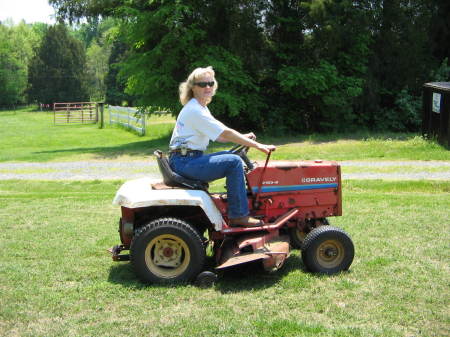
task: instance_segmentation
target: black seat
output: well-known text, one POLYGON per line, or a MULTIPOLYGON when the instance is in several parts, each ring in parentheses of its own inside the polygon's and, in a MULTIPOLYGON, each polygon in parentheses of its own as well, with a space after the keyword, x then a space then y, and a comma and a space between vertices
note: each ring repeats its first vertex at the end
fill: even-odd
POLYGON ((161 173, 163 177, 163 181, 165 185, 173 187, 183 187, 191 189, 202 190, 207 190, 209 186, 207 182, 186 178, 174 172, 170 167, 169 162, 167 158, 162 151, 158 150, 154 152, 155 157, 156 156, 159 168, 161 173))

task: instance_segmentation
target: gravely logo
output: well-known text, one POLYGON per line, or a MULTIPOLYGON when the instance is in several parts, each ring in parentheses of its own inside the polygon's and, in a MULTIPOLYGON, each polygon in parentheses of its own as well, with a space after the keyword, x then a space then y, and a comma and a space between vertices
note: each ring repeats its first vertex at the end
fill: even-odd
POLYGON ((337 180, 337 177, 313 177, 309 178, 302 178, 301 181, 303 183, 309 183, 334 182, 337 180))

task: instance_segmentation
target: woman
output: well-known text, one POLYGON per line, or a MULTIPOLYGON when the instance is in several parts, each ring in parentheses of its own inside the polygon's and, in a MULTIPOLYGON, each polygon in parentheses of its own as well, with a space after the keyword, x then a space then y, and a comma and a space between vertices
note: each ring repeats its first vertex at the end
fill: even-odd
POLYGON ((253 133, 242 134, 226 126, 212 116, 207 106, 211 101, 218 87, 213 67, 195 69, 179 87, 180 100, 183 106, 176 123, 170 143, 170 166, 177 173, 188 178, 206 181, 210 181, 226 177, 229 225, 234 226, 247 226, 252 227, 262 225, 261 221, 249 215, 246 187, 243 165, 240 157, 227 151, 203 155, 210 141, 231 142, 246 146, 255 148, 267 154, 275 149, 275 145, 264 145, 255 141, 256 137, 253 133))

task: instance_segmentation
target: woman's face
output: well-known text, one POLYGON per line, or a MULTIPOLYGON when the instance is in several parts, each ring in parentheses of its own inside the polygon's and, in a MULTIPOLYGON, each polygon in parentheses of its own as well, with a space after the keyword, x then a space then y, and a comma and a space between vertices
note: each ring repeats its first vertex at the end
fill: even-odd
POLYGON ((199 77, 194 81, 194 85, 192 89, 193 92, 193 96, 201 103, 206 103, 206 104, 210 102, 214 93, 214 85, 215 79, 213 78, 215 77, 210 74, 207 73, 199 77), (201 87, 204 86, 206 87, 201 87))

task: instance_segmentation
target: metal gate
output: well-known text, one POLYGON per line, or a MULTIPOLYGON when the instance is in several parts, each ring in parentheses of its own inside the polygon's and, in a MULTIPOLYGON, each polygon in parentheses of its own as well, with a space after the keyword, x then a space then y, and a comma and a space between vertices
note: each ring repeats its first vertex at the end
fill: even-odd
POLYGON ((73 124, 93 124, 97 123, 98 119, 98 108, 97 103, 93 102, 72 102, 68 103, 54 103, 53 107, 54 113, 54 125, 73 124))

